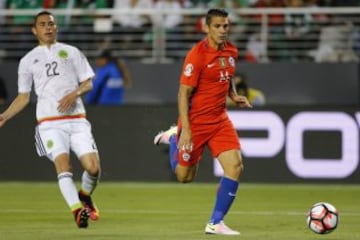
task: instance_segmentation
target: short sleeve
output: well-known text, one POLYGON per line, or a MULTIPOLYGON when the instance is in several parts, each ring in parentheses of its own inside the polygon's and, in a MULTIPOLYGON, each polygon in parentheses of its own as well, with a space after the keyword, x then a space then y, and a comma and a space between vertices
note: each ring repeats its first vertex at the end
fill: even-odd
POLYGON ((187 55, 184 62, 181 74, 180 83, 181 84, 190 85, 188 86, 196 87, 198 84, 199 76, 201 72, 202 66, 200 59, 201 55, 194 49, 192 49, 187 55))
POLYGON ((77 74, 79 81, 82 82, 90 78, 93 78, 95 74, 86 57, 79 49, 75 48, 74 60, 74 64, 75 70, 77 74))
POLYGON ((31 92, 32 85, 33 83, 33 77, 31 73, 28 68, 29 64, 25 64, 27 63, 22 59, 19 64, 18 71, 18 92, 21 93, 26 93, 31 92))

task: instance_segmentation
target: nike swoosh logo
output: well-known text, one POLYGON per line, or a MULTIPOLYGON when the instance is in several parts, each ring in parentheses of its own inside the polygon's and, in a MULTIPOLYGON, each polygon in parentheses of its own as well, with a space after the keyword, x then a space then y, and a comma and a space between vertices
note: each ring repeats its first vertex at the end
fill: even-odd
POLYGON ((215 231, 215 226, 211 225, 210 227, 208 224, 208 228, 213 231, 215 231))
POLYGON ((228 195, 231 196, 235 197, 236 195, 236 194, 229 192, 228 191, 228 195))
POLYGON ((213 64, 207 64, 207 67, 210 68, 216 65, 214 64, 216 63, 211 63, 213 64))

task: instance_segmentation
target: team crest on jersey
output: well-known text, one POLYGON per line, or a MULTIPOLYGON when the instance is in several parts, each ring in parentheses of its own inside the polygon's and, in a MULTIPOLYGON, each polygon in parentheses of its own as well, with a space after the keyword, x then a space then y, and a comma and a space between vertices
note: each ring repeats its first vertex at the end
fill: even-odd
POLYGON ((48 149, 51 149, 52 148, 54 144, 52 140, 50 140, 52 139, 48 140, 46 144, 48 149))
POLYGON ((188 77, 190 77, 192 75, 194 68, 192 64, 190 63, 186 65, 184 71, 184 75, 188 77))
POLYGON ((228 61, 230 65, 230 66, 235 67, 235 62, 234 58, 230 56, 228 60, 228 61))
POLYGON ((68 58, 68 54, 67 51, 62 49, 62 51, 61 49, 58 53, 58 56, 62 59, 67 59, 68 58))
POLYGON ((226 66, 226 61, 224 57, 220 57, 219 60, 219 65, 223 68, 227 67, 226 66))

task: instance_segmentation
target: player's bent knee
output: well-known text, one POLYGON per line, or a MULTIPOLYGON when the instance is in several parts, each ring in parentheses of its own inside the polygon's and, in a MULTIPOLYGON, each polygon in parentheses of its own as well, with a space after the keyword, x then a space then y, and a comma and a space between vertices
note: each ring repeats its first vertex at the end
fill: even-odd
POLYGON ((195 177, 197 171, 197 167, 196 165, 188 167, 186 167, 178 165, 178 166, 176 169, 175 174, 177 178, 178 182, 183 183, 187 183, 192 182, 195 177))
POLYGON ((240 178, 244 171, 244 165, 241 163, 240 163, 238 172, 238 176, 237 179, 241 179, 240 178))
POLYGON ((244 166, 242 162, 239 164, 240 170, 240 176, 244 171, 244 166))
POLYGON ((193 181, 193 178, 185 177, 181 177, 177 176, 177 178, 178 182, 183 183, 189 183, 193 181))
POLYGON ((88 173, 89 174, 92 176, 99 176, 101 171, 99 164, 95 163, 90 163, 92 164, 87 165, 86 169, 85 169, 88 173))
POLYGON ((98 168, 93 168, 85 170, 87 171, 89 175, 94 176, 99 176, 100 174, 100 169, 98 168))
POLYGON ((100 167, 100 162, 98 157, 97 154, 93 153, 89 153, 91 154, 82 155, 80 159, 83 166, 86 171, 92 176, 97 176, 99 175, 101 170, 100 167))
POLYGON ((234 172, 234 173, 237 179, 241 179, 240 178, 244 170, 244 167, 242 163, 240 163, 235 167, 234 172))
POLYGON ((56 171, 58 174, 64 172, 71 172, 72 168, 72 167, 69 156, 68 154, 59 154, 61 155, 57 155, 54 159, 54 163, 56 170, 56 171))
POLYGON ((244 169, 243 165, 240 161, 239 163, 229 166, 228 165, 225 169, 224 167, 224 174, 229 177, 233 179, 240 179, 241 176, 244 169))
POLYGON ((177 180, 178 182, 183 183, 189 183, 193 181, 194 177, 194 175, 192 174, 187 173, 185 174, 178 173, 176 174, 177 180))

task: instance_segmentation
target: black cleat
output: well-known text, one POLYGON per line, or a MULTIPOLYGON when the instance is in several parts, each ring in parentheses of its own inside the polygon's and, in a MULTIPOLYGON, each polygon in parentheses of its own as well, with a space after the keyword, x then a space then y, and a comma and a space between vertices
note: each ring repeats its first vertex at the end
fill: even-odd
POLYGON ((79 191, 79 198, 83 205, 88 211, 90 219, 94 221, 98 220, 99 216, 99 211, 98 209, 92 200, 90 196, 86 194, 81 191, 79 191))
POLYGON ((82 208, 77 210, 76 210, 74 214, 75 220, 76 223, 79 228, 87 228, 88 226, 88 220, 90 216, 90 215, 87 209, 86 208, 82 208))

